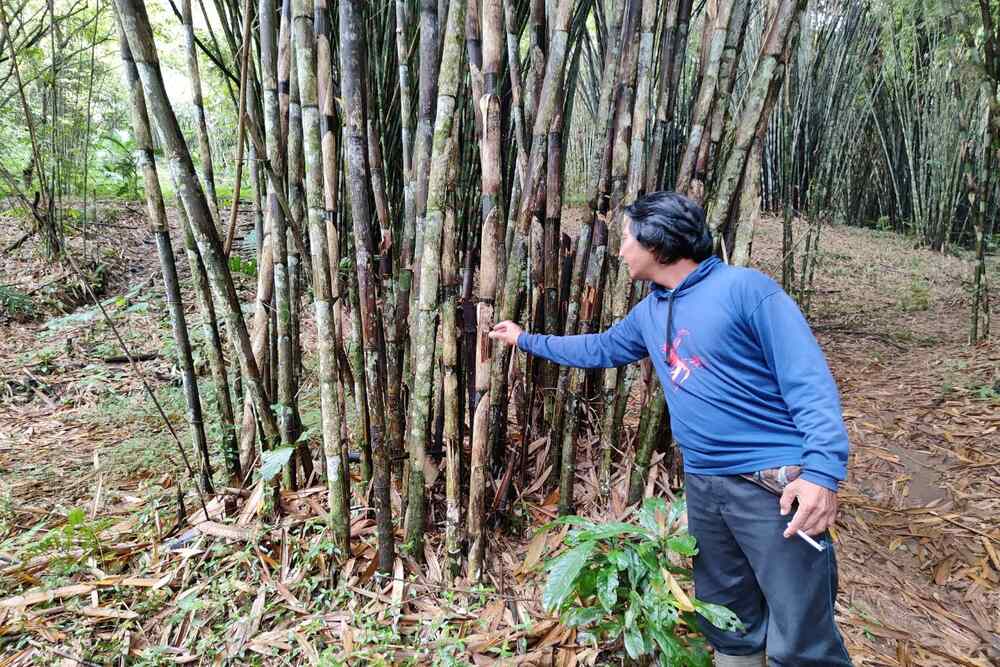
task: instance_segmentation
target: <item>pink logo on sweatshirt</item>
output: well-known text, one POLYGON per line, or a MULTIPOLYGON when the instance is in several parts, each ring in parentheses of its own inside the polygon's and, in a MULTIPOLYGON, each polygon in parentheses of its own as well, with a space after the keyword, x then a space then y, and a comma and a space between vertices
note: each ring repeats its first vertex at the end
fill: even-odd
POLYGON ((663 345, 663 352, 668 354, 668 364, 671 369, 670 377, 675 391, 688 380, 691 375, 693 368, 702 368, 705 366, 699 356, 687 357, 681 357, 679 351, 684 337, 689 335, 688 329, 681 329, 677 333, 668 351, 667 345, 663 345))

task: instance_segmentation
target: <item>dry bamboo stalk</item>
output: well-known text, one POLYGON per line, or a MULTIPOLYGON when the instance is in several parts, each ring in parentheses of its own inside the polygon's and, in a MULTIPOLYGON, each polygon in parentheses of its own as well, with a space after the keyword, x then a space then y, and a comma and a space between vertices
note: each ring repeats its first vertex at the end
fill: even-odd
POLYGON ((490 453, 488 445, 489 415, 483 404, 490 392, 491 366, 496 349, 488 334, 493 325, 498 273, 498 256, 502 250, 502 238, 499 226, 501 216, 498 204, 501 186, 501 142, 500 100, 497 94, 502 44, 501 0, 484 0, 482 21, 483 65, 483 96, 477 101, 483 118, 483 130, 480 137, 480 153, 482 180, 481 208, 482 220, 479 284, 476 312, 477 329, 475 351, 475 391, 471 408, 473 412, 468 527, 470 539, 469 562, 470 579, 479 578, 485 546, 482 518, 485 512, 485 477, 490 453))
POLYGON ((367 398, 378 531, 378 558, 380 570, 387 573, 393 569, 394 541, 390 501, 390 473, 389 444, 386 439, 385 398, 385 378, 380 369, 385 368, 384 349, 380 347, 380 319, 376 305, 377 295, 373 263, 374 245, 370 232, 369 187, 370 182, 367 166, 367 126, 364 113, 363 3, 358 0, 344 1, 339 4, 340 34, 341 95, 345 119, 345 149, 348 189, 355 241, 355 253, 360 307, 358 314, 362 324, 365 372, 368 394, 367 398))
POLYGON ((712 110, 720 95, 719 84, 719 76, 722 57, 726 44, 735 0, 720 0, 714 23, 705 23, 705 41, 708 45, 703 75, 700 82, 699 95, 693 113, 686 148, 679 169, 676 185, 676 190, 687 195, 699 203, 704 199, 704 189, 703 174, 696 173, 696 166, 702 145, 706 138, 705 134, 710 128, 712 110))

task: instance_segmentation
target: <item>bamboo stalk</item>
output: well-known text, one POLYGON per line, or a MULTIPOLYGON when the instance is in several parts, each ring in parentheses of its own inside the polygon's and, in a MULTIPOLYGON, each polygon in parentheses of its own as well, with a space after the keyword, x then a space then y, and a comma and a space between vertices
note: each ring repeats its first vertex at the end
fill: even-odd
POLYGON ((646 485, 651 457, 658 441, 665 439, 669 443, 672 437, 666 411, 666 405, 662 386, 657 382, 656 388, 652 393, 642 416, 643 423, 639 435, 639 445, 636 452, 636 456, 629 478, 627 504, 635 504, 642 500, 646 485))
POLYGON ((387 573, 392 571, 394 556, 394 544, 390 500, 390 459, 385 424, 385 379, 379 368, 385 368, 384 349, 380 348, 379 316, 376 307, 376 288, 372 258, 374 246, 370 229, 369 178, 366 161, 367 153, 367 130, 364 105, 365 96, 362 76, 364 47, 363 43, 362 4, 359 0, 345 1, 339 4, 341 89, 345 115, 345 147, 350 205, 355 239, 355 250, 365 361, 365 373, 367 382, 369 421, 378 532, 378 558, 380 571, 387 573))
MULTIPOLYGON (((645 168, 645 143, 650 93, 652 55, 656 6, 652 0, 644 0, 635 56, 636 62, 634 102, 631 121, 628 125, 630 145, 626 154, 620 159, 629 161, 624 196, 620 199, 617 193, 612 194, 612 223, 615 233, 611 235, 613 242, 608 252, 617 256, 615 245, 620 247, 621 229, 625 222, 621 207, 636 201, 644 184, 645 168)), ((619 369, 607 369, 604 378, 604 392, 605 412, 600 444, 602 454, 599 475, 599 488, 604 498, 610 498, 611 453, 614 446, 619 440, 621 428, 621 416, 632 385, 626 381, 627 374, 619 369)), ((610 264, 616 268, 613 284, 609 273, 610 295, 605 294, 605 313, 604 327, 614 326, 624 318, 629 304, 630 280, 627 265, 617 259, 610 264)), ((613 168, 622 169, 617 158, 613 168)), ((613 182, 620 182, 619 178, 613 178, 613 182)))
POLYGON ((152 139, 143 90, 139 84, 139 74, 121 25, 119 25, 121 55, 127 88, 130 92, 132 124, 137 146, 136 155, 137 165, 143 174, 151 232, 156 242, 164 285, 165 297, 171 316, 172 329, 177 351, 187 409, 187 417, 193 444, 201 457, 201 487, 206 494, 213 493, 211 464, 205 432, 192 352, 178 280, 166 213, 157 175, 152 139))
MULTIPOLYGON (((450 160, 452 176, 446 189, 452 193, 445 213, 442 234, 441 273, 442 294, 441 327, 443 373, 443 435, 446 463, 445 482, 446 490, 445 532, 446 580, 453 582, 460 572, 462 549, 461 518, 462 508, 461 487, 462 465, 460 427, 461 412, 458 370, 460 333, 457 324, 459 277, 456 247, 458 233, 454 203, 454 167, 458 159, 454 155, 450 160)), ((453 150, 457 150, 457 142, 453 137, 449 142, 453 150)))
POLYGON ((313 274, 313 289, 320 362, 319 372, 323 445, 330 508, 329 521, 334 542, 339 551, 338 558, 347 558, 349 554, 350 525, 347 463, 340 440, 341 427, 337 391, 337 360, 334 347, 330 269, 323 202, 323 180, 321 139, 317 87, 317 59, 316 37, 322 31, 315 29, 313 0, 293 0, 293 13, 296 65, 302 121, 303 145, 306 177, 305 184, 313 274))
POLYGON ((468 526, 470 542, 468 571, 471 579, 476 580, 480 576, 485 549, 483 518, 485 512, 486 472, 489 465, 490 450, 488 446, 489 414, 484 403, 490 393, 492 362, 497 349, 487 335, 493 326, 498 273, 498 256, 502 251, 502 238, 499 223, 501 216, 498 204, 502 175, 500 144, 502 132, 498 91, 502 45, 501 0, 484 0, 482 16, 483 74, 483 95, 478 101, 483 120, 483 130, 480 137, 480 155, 482 180, 479 289, 476 306, 475 391, 471 408, 473 413, 471 446, 470 491, 468 526))
POLYGON ((737 122, 734 142, 721 171, 717 190, 709 208, 708 223, 714 237, 719 238, 718 231, 728 221, 738 194, 738 187, 745 169, 753 139, 760 126, 766 124, 784 73, 784 55, 800 13, 805 6, 802 0, 781 0, 778 9, 765 37, 748 89, 748 97, 737 122))
POLYGON ((723 52, 726 46, 735 0, 719 0, 718 11, 714 23, 705 23, 705 43, 709 45, 704 64, 704 71, 699 84, 699 95, 693 111, 686 148, 680 164, 675 190, 686 194, 700 204, 704 197, 704 175, 696 172, 696 166, 706 131, 711 129, 710 125, 713 106, 718 103, 720 93, 718 84, 723 52))
POLYGON ((230 335, 234 338, 246 391, 255 408, 266 438, 270 442, 278 441, 279 433, 252 349, 250 340, 220 241, 213 223, 210 211, 165 89, 156 54, 152 32, 144 7, 139 0, 115 0, 130 48, 138 69, 149 110, 156 120, 159 133, 168 156, 171 171, 178 184, 180 197, 188 216, 218 304, 222 309, 230 335))
POLYGON ((201 170, 207 198, 217 225, 221 223, 215 184, 214 170, 206 116, 203 100, 201 80, 196 48, 191 6, 191 0, 182 0, 181 5, 184 40, 187 59, 188 73, 191 83, 193 102, 195 109, 196 126, 199 144, 199 155, 201 163, 201 170))
POLYGON ((407 534, 406 539, 408 548, 420 560, 423 555, 423 537, 425 529, 425 497, 424 466, 435 353, 439 285, 441 277, 441 263, 442 229, 447 201, 449 172, 454 153, 450 142, 460 79, 465 58, 463 44, 466 5, 464 0, 451 0, 449 11, 437 88, 438 94, 430 172, 428 182, 423 261, 421 271, 417 316, 418 326, 413 348, 414 366, 414 390, 411 400, 410 426, 408 439, 410 462, 408 495, 407 534))

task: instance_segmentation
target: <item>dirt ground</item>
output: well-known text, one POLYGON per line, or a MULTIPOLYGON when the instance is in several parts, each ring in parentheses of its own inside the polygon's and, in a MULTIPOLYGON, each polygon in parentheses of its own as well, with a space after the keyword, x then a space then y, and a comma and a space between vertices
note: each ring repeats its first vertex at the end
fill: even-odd
MULTIPOLYGON (((219 641, 250 664, 343 664, 421 662, 420 638, 477 664, 594 664, 599 655, 575 647, 571 636, 541 614, 534 565, 558 535, 545 543, 496 534, 488 589, 443 589, 439 536, 429 538, 427 569, 398 559, 396 579, 372 588, 373 525, 356 518, 353 533, 361 537, 341 577, 348 582, 343 598, 322 596, 323 544, 316 520, 321 487, 281 496, 285 519, 265 537, 253 532, 262 488, 232 493, 243 508, 237 520, 225 524, 222 502, 212 499, 204 510, 190 491, 184 495, 186 523, 177 528, 177 490, 185 474, 141 386, 143 379, 155 388, 174 424, 184 424, 155 252, 138 208, 115 211, 103 235, 91 242, 90 255, 108 267, 100 298, 133 351, 143 354, 139 376, 129 368, 96 310, 66 292, 76 279, 67 269, 42 259, 34 239, 0 261, 0 283, 30 297, 34 313, 9 308, 0 315, 0 597, 0 665, 205 663, 200 652, 216 653, 219 641), (319 638, 334 639, 350 659, 343 662, 314 648, 319 638), (207 513, 215 533, 186 528, 207 513), (521 657, 497 658, 496 646, 514 646, 521 657), (446 642, 448 623, 463 637, 446 642), (374 636, 380 649, 365 653, 374 636)), ((838 381, 853 449, 835 537, 840 568, 839 622, 857 666, 1000 665, 1000 342, 1000 297, 993 295, 993 339, 967 346, 970 259, 916 248, 905 238, 871 230, 824 226, 809 317, 838 381)), ((580 443, 579 510, 599 518, 623 513, 628 458, 619 462, 610 509, 596 502, 596 476, 588 465, 593 442, 580 443)), ((773 275, 780 274, 780 220, 763 220, 754 242, 755 266, 773 275)), ((536 486, 522 494, 529 521, 543 523, 554 511, 553 499, 541 497, 536 486)), ((0 212, 0 249, 20 236, 13 222, 0 212)), ((668 493, 666 462, 659 462, 647 489, 668 493)), ((534 443, 536 473, 544 468, 546 444, 534 443)), ((995 256, 989 274, 994 286, 1000 283, 995 256)))

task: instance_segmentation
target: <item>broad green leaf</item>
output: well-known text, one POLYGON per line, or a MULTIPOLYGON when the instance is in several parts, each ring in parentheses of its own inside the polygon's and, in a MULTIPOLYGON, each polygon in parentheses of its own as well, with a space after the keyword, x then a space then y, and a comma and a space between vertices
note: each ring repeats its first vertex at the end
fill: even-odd
POLYGON ((669 537, 666 542, 668 548, 673 551, 684 556, 691 557, 698 553, 696 538, 685 532, 669 537))
POLYGON ((603 540, 626 535, 633 535, 646 538, 650 537, 646 530, 637 526, 620 522, 612 522, 596 526, 590 529, 576 533, 575 537, 581 541, 599 540, 603 540))
POLYGON ((637 628, 631 627, 626 627, 624 635, 624 646, 630 658, 636 660, 641 656, 645 654, 645 645, 641 634, 637 628))
POLYGON ((597 607, 571 607, 562 614, 562 620, 563 624, 569 627, 577 627, 590 624, 604 618, 605 614, 601 608, 597 607))
POLYGON ((581 527, 588 529, 594 528, 597 525, 592 522, 576 515, 569 515, 560 517, 543 525, 537 531, 544 532, 556 527, 566 525, 581 527))
POLYGON ((660 661, 661 665, 676 665, 679 657, 685 652, 684 648, 676 638, 670 634, 654 627, 649 627, 648 632, 658 646, 660 653, 660 661))
POLYGON ((679 619, 679 612, 666 597, 665 584, 660 581, 652 581, 643 594, 643 603, 646 615, 652 625, 665 632, 671 631, 679 619))
POLYGON ((607 560, 619 570, 624 570, 628 568, 629 561, 625 553, 622 549, 611 549, 606 555, 607 560))
POLYGON ((543 594, 543 607, 550 612, 557 611, 573 589, 575 581, 596 546, 595 542, 583 542, 551 561, 547 568, 549 574, 543 594))
POLYGON ((265 481, 268 481, 275 477, 289 460, 293 451, 292 447, 284 447, 262 452, 261 478, 265 481))
POLYGON ((694 600, 693 604, 696 611, 714 626, 727 631, 736 631, 740 630, 744 627, 738 616, 733 612, 727 608, 721 605, 694 600))
POLYGON ((629 585, 634 588, 640 586, 647 578, 650 571, 649 569, 636 549, 630 546, 625 549, 627 564, 627 569, 629 577, 629 585))
POLYGON ((620 617, 616 617, 606 622, 599 624, 594 630, 605 637, 609 641, 615 641, 621 634, 624 628, 623 624, 620 617))
POLYGON ((597 583, 597 596, 603 608, 610 613, 614 608, 618 600, 617 591, 619 584, 618 570, 612 565, 601 570, 598 576, 597 583))
POLYGON ((654 535, 658 535, 662 532, 657 519, 658 514, 662 516, 664 521, 666 521, 668 514, 666 502, 662 498, 656 497, 652 497, 646 499, 638 511, 638 518, 641 526, 654 535))
POLYGON ((641 599, 635 590, 629 590, 629 606, 625 613, 625 625, 627 629, 636 627, 636 620, 642 607, 641 599))
POLYGON ((576 592, 582 601, 586 601, 591 598, 597 595, 598 581, 598 576, 600 572, 600 568, 585 568, 577 578, 575 585, 576 592))
POLYGON ((660 560, 666 561, 665 555, 658 543, 650 541, 639 545, 636 550, 636 552, 644 568, 651 574, 659 572, 664 563, 660 560))

